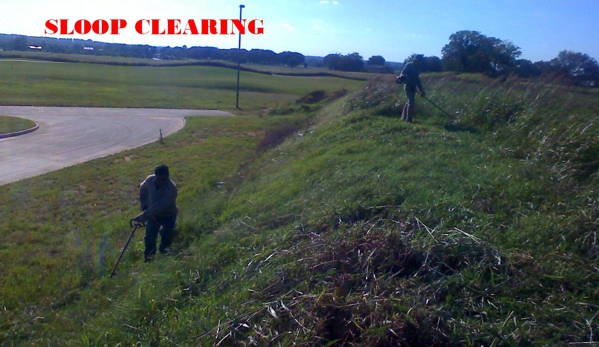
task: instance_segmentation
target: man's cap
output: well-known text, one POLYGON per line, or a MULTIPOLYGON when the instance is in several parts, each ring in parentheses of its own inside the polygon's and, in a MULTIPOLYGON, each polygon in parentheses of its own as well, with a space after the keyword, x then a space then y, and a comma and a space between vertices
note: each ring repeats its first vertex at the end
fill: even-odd
POLYGON ((161 165, 156 167, 154 172, 156 176, 158 176, 168 178, 169 176, 169 167, 163 164, 161 165))

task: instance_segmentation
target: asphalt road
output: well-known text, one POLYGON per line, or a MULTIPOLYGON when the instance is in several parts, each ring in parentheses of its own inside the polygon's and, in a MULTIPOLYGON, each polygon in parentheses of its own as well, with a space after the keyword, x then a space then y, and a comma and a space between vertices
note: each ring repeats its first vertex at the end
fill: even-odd
POLYGON ((232 114, 222 111, 206 110, 107 108, 0 106, 0 115, 21 117, 32 120, 39 124, 39 129, 26 135, 0 139, 0 185, 31 177, 94 159, 117 153, 121 151, 141 146, 158 140, 160 128, 164 137, 183 128, 185 121, 184 116, 226 116, 232 114))

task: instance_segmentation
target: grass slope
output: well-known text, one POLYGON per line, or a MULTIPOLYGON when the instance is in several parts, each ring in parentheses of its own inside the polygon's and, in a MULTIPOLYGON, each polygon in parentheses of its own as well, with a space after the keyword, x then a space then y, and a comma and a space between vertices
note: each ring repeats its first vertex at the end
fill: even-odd
POLYGON ((515 80, 492 81, 476 76, 443 74, 424 77, 429 97, 450 112, 459 112, 459 122, 449 124, 442 113, 420 99, 415 124, 399 121, 398 88, 390 77, 374 80, 360 92, 322 105, 316 113, 223 120, 195 119, 163 150, 158 144, 6 187, 2 201, 24 201, 13 206, 2 205, 2 215, 17 215, 9 228, 3 218, 2 230, 14 244, 2 245, 3 263, 11 275, 3 279, 2 343, 6 345, 232 345, 479 346, 587 345, 595 342, 599 296, 597 263, 599 127, 596 123, 597 94, 515 80), (164 160, 173 165, 181 186, 181 214, 176 254, 145 265, 140 262, 142 246, 139 239, 126 257, 118 277, 106 279, 119 245, 127 237, 124 219, 135 212, 135 185, 153 163, 164 160), (287 141, 257 156, 254 148, 270 148, 292 129, 299 131, 287 141), (94 192, 114 182, 128 190, 94 196, 94 192), (98 181, 98 188, 80 185, 98 181))
POLYGON ((256 157, 258 144, 269 129, 303 125, 307 116, 297 115, 292 118, 283 116, 266 118, 248 117, 193 117, 188 119, 184 130, 165 139, 165 145, 157 143, 23 181, 5 185, 0 193, 2 201, 11 202, 0 205, 0 229, 5 238, 0 247, 0 262, 4 265, 0 280, 1 333, 0 345, 71 345, 80 339, 81 323, 88 321, 111 305, 112 297, 121 298, 124 290, 138 282, 133 274, 143 269, 139 267, 143 250, 142 231, 137 232, 136 243, 129 249, 120 266, 122 274, 113 279, 106 278, 130 232, 128 220, 138 213, 136 198, 138 185, 158 163, 166 163, 171 167, 173 178, 179 186, 180 226, 179 247, 183 248, 198 236, 190 233, 189 219, 202 218, 204 200, 199 200, 207 191, 216 190, 223 184, 233 184, 241 179, 245 165, 256 157))

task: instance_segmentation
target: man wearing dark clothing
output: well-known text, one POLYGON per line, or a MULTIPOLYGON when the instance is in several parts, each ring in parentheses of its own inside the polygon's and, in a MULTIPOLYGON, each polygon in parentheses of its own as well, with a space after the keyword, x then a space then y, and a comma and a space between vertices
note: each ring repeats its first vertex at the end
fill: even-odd
POLYGON ((170 178, 169 169, 166 165, 161 165, 155 168, 155 173, 147 177, 140 185, 140 204, 143 212, 134 218, 133 220, 139 223, 146 223, 145 248, 144 255, 146 261, 151 261, 156 253, 156 242, 158 234, 162 235, 159 250, 162 253, 167 253, 167 248, 171 245, 178 209, 176 204, 177 192, 177 187, 170 178))
POLYGON ((404 106, 401 119, 408 122, 412 122, 415 109, 415 95, 417 91, 417 87, 420 91, 420 95, 424 98, 425 94, 419 75, 419 69, 423 56, 418 54, 412 62, 407 63, 401 73, 402 77, 402 80, 405 84, 404 88, 407 99, 407 102, 404 106))

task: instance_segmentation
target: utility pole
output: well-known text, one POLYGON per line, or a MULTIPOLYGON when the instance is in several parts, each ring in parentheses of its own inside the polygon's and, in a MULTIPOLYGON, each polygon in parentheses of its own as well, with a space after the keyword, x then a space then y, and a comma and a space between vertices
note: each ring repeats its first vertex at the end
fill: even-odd
MULTIPOLYGON (((240 52, 241 46, 241 30, 239 34, 238 53, 238 61, 237 82, 237 87, 236 104, 236 108, 239 109, 239 99, 240 79, 240 70, 241 50, 240 52)), ((240 9, 240 23, 242 20, 242 9, 246 6, 242 5, 239 5, 240 9)))

